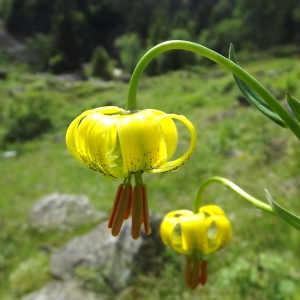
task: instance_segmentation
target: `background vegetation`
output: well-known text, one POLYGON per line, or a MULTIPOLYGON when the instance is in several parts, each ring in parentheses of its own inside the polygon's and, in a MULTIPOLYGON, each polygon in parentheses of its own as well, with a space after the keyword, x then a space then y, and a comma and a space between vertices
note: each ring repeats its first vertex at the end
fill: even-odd
MULTIPOLYGON (((227 54, 229 43, 234 43, 236 50, 254 50, 275 48, 279 45, 293 45, 286 50, 292 53, 300 44, 300 3, 296 0, 287 0, 283 2, 267 0, 133 0, 0 0, 0 16, 3 20, 5 28, 11 33, 26 43, 32 68, 39 71, 47 70, 56 73, 72 71, 80 72, 83 63, 91 61, 93 53, 98 46, 104 47, 110 57, 118 61, 120 66, 131 72, 136 64, 132 61, 132 57, 138 58, 147 50, 153 46, 168 39, 185 39, 203 44, 223 54, 227 54)), ((178 69, 187 64, 194 64, 199 58, 193 55, 174 51, 174 53, 162 56, 147 69, 148 74, 159 74, 168 70, 178 69)))
MULTIPOLYGON (((124 107, 128 85, 128 74, 115 78, 113 67, 119 67, 130 73, 143 53, 153 45, 168 39, 187 39, 204 44, 226 55, 230 41, 234 43, 238 58, 243 67, 266 86, 285 105, 284 95, 287 90, 296 97, 300 97, 299 78, 300 74, 299 47, 300 5, 296 0, 288 0, 283 2, 263 0, 198 0, 162 0, 158 1, 124 0, 1 0, 0 13, 5 28, 27 47, 26 59, 21 62, 15 60, 11 53, 0 48, 0 300, 15 300, 49 282, 48 257, 39 249, 59 247, 76 236, 90 231, 90 227, 67 233, 51 232, 40 234, 29 228, 27 221, 29 210, 38 198, 54 192, 87 195, 98 209, 109 212, 119 181, 107 181, 99 174, 81 166, 68 153, 64 140, 66 129, 72 120, 84 110, 100 106, 113 105, 124 107), (66 72, 76 73, 71 76, 57 75, 66 72), (94 77, 110 80, 105 82, 94 77)), ((268 189, 277 202, 295 212, 300 212, 299 192, 300 186, 300 158, 299 141, 288 131, 277 126, 244 102, 230 74, 207 60, 179 51, 173 51, 156 58, 147 68, 145 73, 156 76, 142 78, 139 88, 138 101, 140 108, 155 108, 168 112, 186 115, 194 124, 198 133, 198 144, 194 154, 180 171, 157 175, 145 174, 144 179, 148 187, 151 210, 161 213, 180 208, 191 209, 200 183, 209 177, 216 175, 228 178, 257 198, 265 200, 264 187, 268 189)), ((300 300, 299 250, 300 246, 299 232, 275 217, 258 211, 216 183, 207 190, 204 203, 215 203, 223 207, 233 225, 233 239, 227 248, 215 254, 209 265, 208 285, 193 292, 186 289, 183 279, 184 259, 167 250, 168 261, 161 274, 151 277, 140 274, 132 285, 119 295, 113 295, 111 299, 155 299, 162 300, 201 299, 250 300, 255 299, 300 300)), ((186 149, 189 134, 182 128, 177 156, 186 149)), ((100 280, 96 274, 87 274, 93 288, 97 290, 100 280)))

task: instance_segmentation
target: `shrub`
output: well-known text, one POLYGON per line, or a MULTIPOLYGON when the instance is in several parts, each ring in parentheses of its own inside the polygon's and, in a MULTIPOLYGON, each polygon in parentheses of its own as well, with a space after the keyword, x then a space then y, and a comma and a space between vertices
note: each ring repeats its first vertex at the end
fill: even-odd
POLYGON ((51 45, 52 42, 51 37, 47 36, 43 34, 36 34, 35 36, 31 37, 26 40, 26 45, 28 56, 28 62, 34 70, 39 71, 44 71, 47 69, 48 65, 48 61, 50 57, 50 53, 51 45))
POLYGON ((115 45, 119 50, 120 59, 123 67, 127 72, 132 73, 137 63, 139 58, 143 56, 144 50, 141 45, 141 43, 136 33, 130 33, 126 34, 119 37, 115 40, 115 45))
POLYGON ((98 77, 100 77, 106 80, 109 80, 113 78, 113 67, 114 63, 110 58, 107 52, 102 46, 97 46, 99 47, 96 47, 93 53, 92 60, 91 65, 92 63, 92 75, 98 77))
POLYGON ((59 74, 63 73, 67 70, 69 69, 68 66, 68 60, 64 54, 57 54, 49 59, 49 63, 48 61, 50 71, 55 74, 59 74))
POLYGON ((3 138, 4 142, 21 142, 33 139, 52 128, 51 122, 48 118, 44 118, 33 112, 30 112, 27 114, 19 117, 15 119, 11 126, 3 138))
POLYGON ((3 104, 2 111, 2 119, 0 123, 5 129, 2 135, 2 142, 8 143, 15 142, 22 142, 33 139, 52 129, 52 116, 51 112, 53 107, 53 103, 46 95, 42 95, 39 91, 30 90, 19 95, 14 95, 13 98, 3 104))

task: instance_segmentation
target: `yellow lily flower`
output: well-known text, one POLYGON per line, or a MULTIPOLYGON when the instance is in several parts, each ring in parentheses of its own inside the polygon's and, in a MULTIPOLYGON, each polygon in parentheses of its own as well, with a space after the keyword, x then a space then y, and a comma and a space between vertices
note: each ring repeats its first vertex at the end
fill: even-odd
POLYGON ((215 205, 207 205, 200 208, 198 214, 188 210, 179 210, 168 213, 163 220, 160 229, 160 234, 164 244, 181 254, 186 255, 186 261, 185 282, 189 288, 194 289, 199 285, 205 285, 207 278, 207 261, 204 257, 226 246, 231 238, 232 232, 231 225, 224 212, 221 208, 215 205))
POLYGON ((112 228, 112 234, 117 236, 124 220, 132 214, 132 235, 135 240, 140 236, 141 225, 143 224, 146 234, 151 233, 146 188, 142 180, 142 172, 159 173, 176 170, 186 162, 194 150, 196 141, 196 132, 191 122, 181 115, 169 114, 153 109, 131 112, 115 106, 108 106, 85 111, 72 122, 67 131, 66 138, 67 146, 72 155, 81 163, 93 170, 98 171, 107 179, 124 178, 124 182, 119 187, 117 191, 112 212, 109 221, 109 228, 112 228), (181 121, 187 128, 190 134, 190 143, 188 148, 182 156, 176 159, 170 160, 176 150, 178 142, 177 128, 173 120, 181 121), (131 181, 132 174, 135 178, 135 186, 132 190, 131 181))

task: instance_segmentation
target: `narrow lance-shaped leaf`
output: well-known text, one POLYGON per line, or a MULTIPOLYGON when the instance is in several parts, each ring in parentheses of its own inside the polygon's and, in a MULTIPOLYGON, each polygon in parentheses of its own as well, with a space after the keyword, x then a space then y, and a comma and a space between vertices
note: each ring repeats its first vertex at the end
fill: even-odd
MULTIPOLYGON (((247 100, 255 107, 261 112, 276 123, 282 127, 286 127, 285 123, 283 121, 272 109, 263 99, 259 94, 258 94, 250 87, 240 79, 240 78, 233 74, 234 79, 238 87, 247 100)), ((232 43, 230 46, 229 53, 229 59, 238 65, 238 64, 234 50, 232 43)))
POLYGON ((299 100, 298 100, 292 96, 291 96, 289 92, 286 93, 286 98, 289 105, 299 122, 300 122, 300 104, 299 100))
POLYGON ((266 195, 269 202, 273 209, 276 214, 287 222, 291 225, 298 230, 300 230, 300 217, 287 210, 275 202, 270 194, 268 190, 265 189, 266 195))

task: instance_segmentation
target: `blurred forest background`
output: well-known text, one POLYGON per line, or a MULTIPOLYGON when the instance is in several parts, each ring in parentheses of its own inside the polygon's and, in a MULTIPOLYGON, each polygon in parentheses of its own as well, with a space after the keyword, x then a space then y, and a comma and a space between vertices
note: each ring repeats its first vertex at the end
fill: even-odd
MULTIPOLYGON (((296 0, 287 0, 283 2, 267 0, 156 0, 8 0, 0 0, 0 15, 7 30, 25 43, 29 54, 28 61, 34 70, 61 73, 72 71, 80 72, 83 63, 91 61, 93 57, 99 56, 111 59, 128 72, 132 72, 138 58, 154 45, 169 39, 181 39, 196 42, 207 46, 226 56, 229 43, 233 43, 236 50, 246 50, 251 51, 274 48, 279 45, 300 45, 300 3, 296 0)), ((182 52, 174 53, 163 56, 149 67, 146 72, 152 75, 181 68, 185 65, 195 63, 196 57, 182 52)), ((103 77, 109 77, 109 72, 103 71, 103 77)))
MULTIPOLYGON (((84 110, 109 105, 124 107, 131 73, 142 55, 153 46, 166 40, 181 39, 197 42, 227 56, 230 42, 234 44, 239 63, 260 82, 286 107, 285 94, 287 90, 296 98, 300 99, 300 0, 275 1, 271 0, 0 0, 0 300, 18 300, 50 283, 55 279, 49 268, 51 253, 79 236, 87 234, 97 226, 97 222, 67 231, 59 230, 39 231, 30 226, 29 215, 35 201, 48 194, 86 195, 97 210, 109 214, 119 181, 110 181, 76 162, 65 147, 65 133, 70 122, 84 110)), ((206 59, 183 51, 170 51, 155 58, 147 67, 140 83, 137 100, 140 109, 153 108, 170 113, 183 114, 195 124, 198 140, 195 152, 179 171, 155 175, 145 173, 144 180, 148 188, 150 210, 163 215, 171 210, 192 208, 200 183, 212 176, 226 177, 255 197, 266 201, 264 188, 268 189, 278 203, 300 215, 300 153, 299 142, 291 132, 276 125, 248 104, 241 95, 230 73, 206 59)), ((186 289, 183 278, 184 259, 171 251, 166 251, 160 273, 147 274, 141 271, 121 293, 117 293, 106 284, 102 269, 80 270, 73 276, 88 290, 112 300, 146 299, 169 300, 241 300, 300 300, 300 245, 299 232, 276 217, 259 211, 222 186, 214 185, 206 191, 203 204, 213 203, 222 206, 233 225, 233 236, 229 246, 215 254, 209 262, 208 285, 193 292, 186 289)), ((175 156, 186 150, 189 140, 189 133, 179 126, 179 146, 175 156)))

